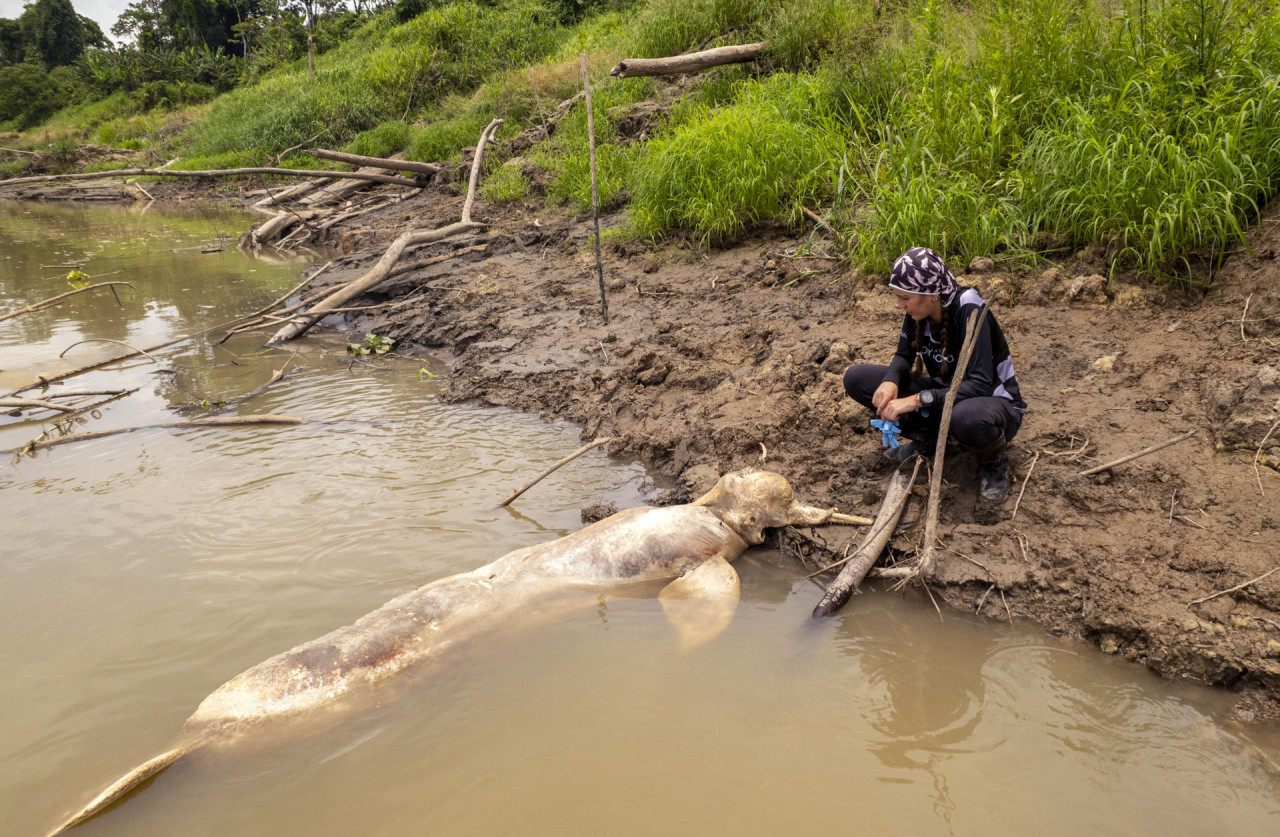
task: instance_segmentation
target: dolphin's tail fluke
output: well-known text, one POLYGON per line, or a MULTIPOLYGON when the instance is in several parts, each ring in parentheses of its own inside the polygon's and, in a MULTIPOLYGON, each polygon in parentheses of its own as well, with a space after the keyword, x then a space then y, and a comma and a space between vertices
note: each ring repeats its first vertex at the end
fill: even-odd
POLYGON ((138 766, 105 789, 82 809, 49 833, 49 837, 53 837, 98 815, 126 796, 140 785, 163 771, 194 748, 191 744, 176 747, 138 766))

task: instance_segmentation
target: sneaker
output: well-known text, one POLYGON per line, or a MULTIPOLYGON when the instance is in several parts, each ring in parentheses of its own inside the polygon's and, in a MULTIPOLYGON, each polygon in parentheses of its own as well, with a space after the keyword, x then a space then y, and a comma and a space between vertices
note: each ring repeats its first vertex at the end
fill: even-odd
POLYGON ((1003 450, 995 461, 988 463, 979 463, 980 475, 980 496, 987 500, 996 501, 1004 499, 1010 491, 1011 484, 1008 476, 1009 458, 1003 450))

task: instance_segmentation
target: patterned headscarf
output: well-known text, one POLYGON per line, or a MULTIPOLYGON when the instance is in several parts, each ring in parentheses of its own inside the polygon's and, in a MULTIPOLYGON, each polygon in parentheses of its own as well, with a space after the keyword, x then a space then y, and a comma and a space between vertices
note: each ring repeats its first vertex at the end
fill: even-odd
POLYGON ((957 281, 940 256, 930 249, 922 247, 915 247, 908 250, 897 259, 892 268, 889 281, 889 287, 909 293, 924 295, 938 295, 942 300, 944 307, 952 304, 958 291, 957 281))

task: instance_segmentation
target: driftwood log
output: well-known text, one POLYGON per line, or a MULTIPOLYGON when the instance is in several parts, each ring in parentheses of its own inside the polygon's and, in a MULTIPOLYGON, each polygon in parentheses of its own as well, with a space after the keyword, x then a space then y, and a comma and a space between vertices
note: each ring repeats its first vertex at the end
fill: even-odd
POLYGON ((918 459, 909 477, 903 470, 897 471, 892 478, 876 519, 855 554, 847 561, 837 577, 828 587, 823 597, 812 613, 813 619, 833 614, 843 607, 881 554, 891 537, 900 519, 919 471, 920 463, 918 459))
POLYGON ((281 204, 289 200, 296 200, 313 191, 327 184, 334 182, 334 178, 320 178, 318 179, 310 180, 273 194, 269 189, 265 189, 267 196, 253 205, 252 208, 261 209, 275 205, 281 204))
POLYGON ((0 180, 0 186, 7 186, 50 181, 79 180, 131 176, 179 177, 216 177, 246 175, 269 175, 286 177, 329 178, 354 179, 420 189, 423 184, 418 180, 379 173, 302 170, 268 167, 254 167, 222 170, 180 171, 160 169, 121 169, 108 171, 25 177, 0 180))
POLYGON ((720 47, 693 53, 664 58, 650 59, 625 59, 617 63, 609 74, 617 79, 644 76, 659 76, 699 72, 714 67, 728 64, 749 62, 762 56, 767 48, 764 42, 750 44, 720 47))
POLYGON ((387 158, 379 158, 353 154, 325 149, 314 148, 308 151, 311 156, 355 165, 402 171, 410 171, 430 175, 438 174, 443 168, 438 164, 387 158))
POLYGON ((309 312, 295 316, 268 341, 267 346, 277 345, 300 336, 326 315, 375 287, 386 279, 402 253, 409 246, 440 241, 463 233, 485 228, 485 224, 471 221, 471 213, 485 145, 504 120, 494 119, 481 133, 473 160, 467 196, 463 208, 460 221, 434 230, 420 231, 411 230, 398 237, 388 248, 372 269, 313 307, 309 312))
MULTIPOLYGON (((340 203, 346 200, 357 192, 368 187, 368 182, 361 178, 354 177, 355 174, 367 175, 376 174, 383 170, 375 166, 366 166, 349 175, 344 174, 341 179, 324 184, 319 188, 302 198, 301 203, 310 207, 316 207, 340 203)), ((414 178, 415 188, 425 187, 429 175, 420 175, 414 178)), ((398 153, 387 159, 398 160, 403 156, 398 153)))

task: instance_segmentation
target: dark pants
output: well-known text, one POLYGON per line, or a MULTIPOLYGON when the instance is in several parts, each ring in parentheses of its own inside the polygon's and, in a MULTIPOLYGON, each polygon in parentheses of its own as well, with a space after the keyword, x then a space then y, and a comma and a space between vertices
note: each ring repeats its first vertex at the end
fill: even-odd
MULTIPOLYGON (((975 449, 981 460, 989 460, 997 456, 1004 445, 1015 436, 1021 426, 1022 414, 1009 399, 998 397, 971 397, 954 403, 948 435, 962 445, 975 449)), ((848 368, 844 375, 844 387, 849 396, 874 412, 872 397, 885 378, 889 368, 883 365, 857 364, 848 368)), ((898 420, 903 435, 921 442, 936 438, 941 420, 942 404, 929 408, 927 418, 918 411, 903 414, 898 420)), ((936 383, 926 378, 907 379, 905 387, 900 381, 898 397, 905 397, 926 389, 936 388, 936 383)))

